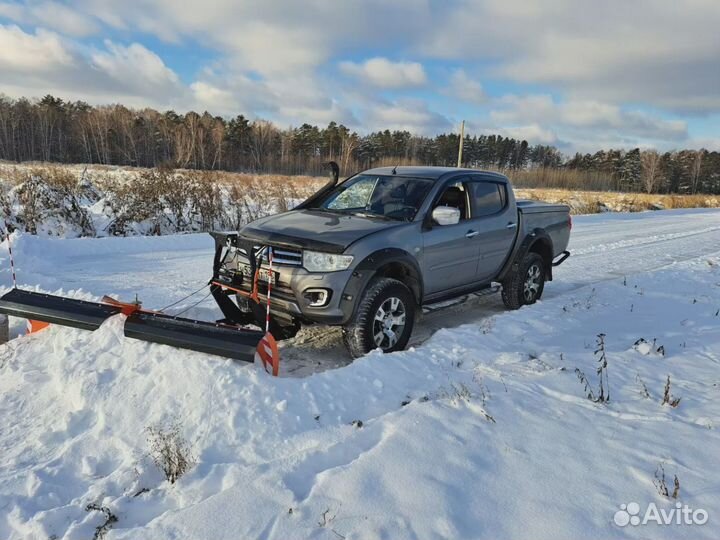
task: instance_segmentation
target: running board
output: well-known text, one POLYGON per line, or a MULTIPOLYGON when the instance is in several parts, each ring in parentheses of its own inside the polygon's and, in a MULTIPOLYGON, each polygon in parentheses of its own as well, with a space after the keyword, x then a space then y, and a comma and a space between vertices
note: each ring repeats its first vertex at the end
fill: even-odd
POLYGON ((498 285, 494 286, 488 287, 479 291, 460 296, 455 299, 447 300, 429 304, 421 306, 423 314, 435 313, 435 312, 440 311, 464 304, 472 297, 482 297, 497 293, 501 288, 501 286, 498 285))
POLYGON ((108 318, 121 312, 120 308, 114 306, 18 289, 13 289, 0 298, 0 312, 7 315, 87 330, 96 330, 108 318))
POLYGON ((248 362, 253 362, 258 344, 264 336, 264 332, 221 325, 214 323, 170 316, 163 314, 143 312, 135 312, 130 315, 125 322, 124 331, 125 336, 136 339, 225 357, 248 362))

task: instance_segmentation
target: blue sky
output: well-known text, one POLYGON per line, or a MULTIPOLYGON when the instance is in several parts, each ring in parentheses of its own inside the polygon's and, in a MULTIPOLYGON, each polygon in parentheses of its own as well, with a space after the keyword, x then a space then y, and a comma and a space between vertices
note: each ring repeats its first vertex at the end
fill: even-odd
POLYGON ((263 1, 229 0, 155 0, 78 0, 72 3, 52 0, 0 2, 0 92, 12 97, 53 94, 66 99, 164 109, 207 111, 229 117, 239 114, 273 121, 282 126, 296 126, 305 122, 323 125, 334 119, 360 132, 389 128, 429 135, 454 130, 464 118, 469 133, 499 133, 559 147, 567 153, 613 147, 720 148, 720 39, 720 4, 715 0, 634 0, 630 1, 548 0, 541 2, 505 0, 470 0, 439 2, 428 0, 263 1))

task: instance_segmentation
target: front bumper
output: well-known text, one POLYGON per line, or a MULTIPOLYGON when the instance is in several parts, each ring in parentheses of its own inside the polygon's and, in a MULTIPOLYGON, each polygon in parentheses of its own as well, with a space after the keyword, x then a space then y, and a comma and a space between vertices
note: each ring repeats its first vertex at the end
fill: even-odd
MULTIPOLYGON (((355 296, 345 294, 346 287, 353 279, 353 270, 322 273, 309 272, 301 266, 293 265, 273 264, 273 271, 275 275, 275 282, 272 288, 270 305, 271 313, 280 319, 285 319, 291 322, 316 323, 335 325, 344 324, 351 318, 354 307, 355 296), (327 303, 322 306, 312 306, 308 290, 325 289, 328 293, 327 303)), ((212 281, 231 291, 240 291, 250 295, 253 287, 252 280, 241 271, 250 261, 234 247, 228 247, 226 253, 220 263, 212 281)), ((267 305, 267 284, 259 280, 257 300, 263 305, 267 305)), ((269 270, 269 264, 264 261, 259 267, 264 270, 269 270)), ((242 306, 246 300, 238 295, 238 303, 242 306)))

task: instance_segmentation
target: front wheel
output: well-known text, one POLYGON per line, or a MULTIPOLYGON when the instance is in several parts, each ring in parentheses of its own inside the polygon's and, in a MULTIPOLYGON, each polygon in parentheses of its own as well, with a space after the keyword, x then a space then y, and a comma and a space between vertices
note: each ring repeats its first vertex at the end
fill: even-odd
POLYGON ((518 266, 517 270, 512 272, 502 283, 502 298, 506 307, 510 309, 517 309, 524 305, 534 304, 541 296, 544 290, 545 276, 545 265, 543 259, 539 254, 531 252, 525 255, 521 262, 518 266))
POLYGON ((357 358, 379 347, 384 353, 403 350, 408 343, 414 323, 416 303, 412 293, 404 284, 397 280, 389 278, 380 278, 374 280, 369 284, 360 300, 353 320, 343 327, 343 341, 351 356, 357 358))

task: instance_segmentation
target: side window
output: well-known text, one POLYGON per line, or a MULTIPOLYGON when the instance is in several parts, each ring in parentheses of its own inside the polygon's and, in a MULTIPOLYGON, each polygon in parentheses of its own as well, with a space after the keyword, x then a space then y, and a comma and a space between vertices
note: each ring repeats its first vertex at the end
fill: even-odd
POLYGON ((465 220, 469 218, 470 214, 468 191, 468 184, 459 181, 451 184, 446 187, 435 206, 448 206, 458 208, 460 211, 460 221, 465 220))
POLYGON ((478 181, 470 183, 472 207, 472 216, 476 218, 491 215, 500 212, 505 206, 507 196, 504 185, 498 183, 485 181, 478 181))

